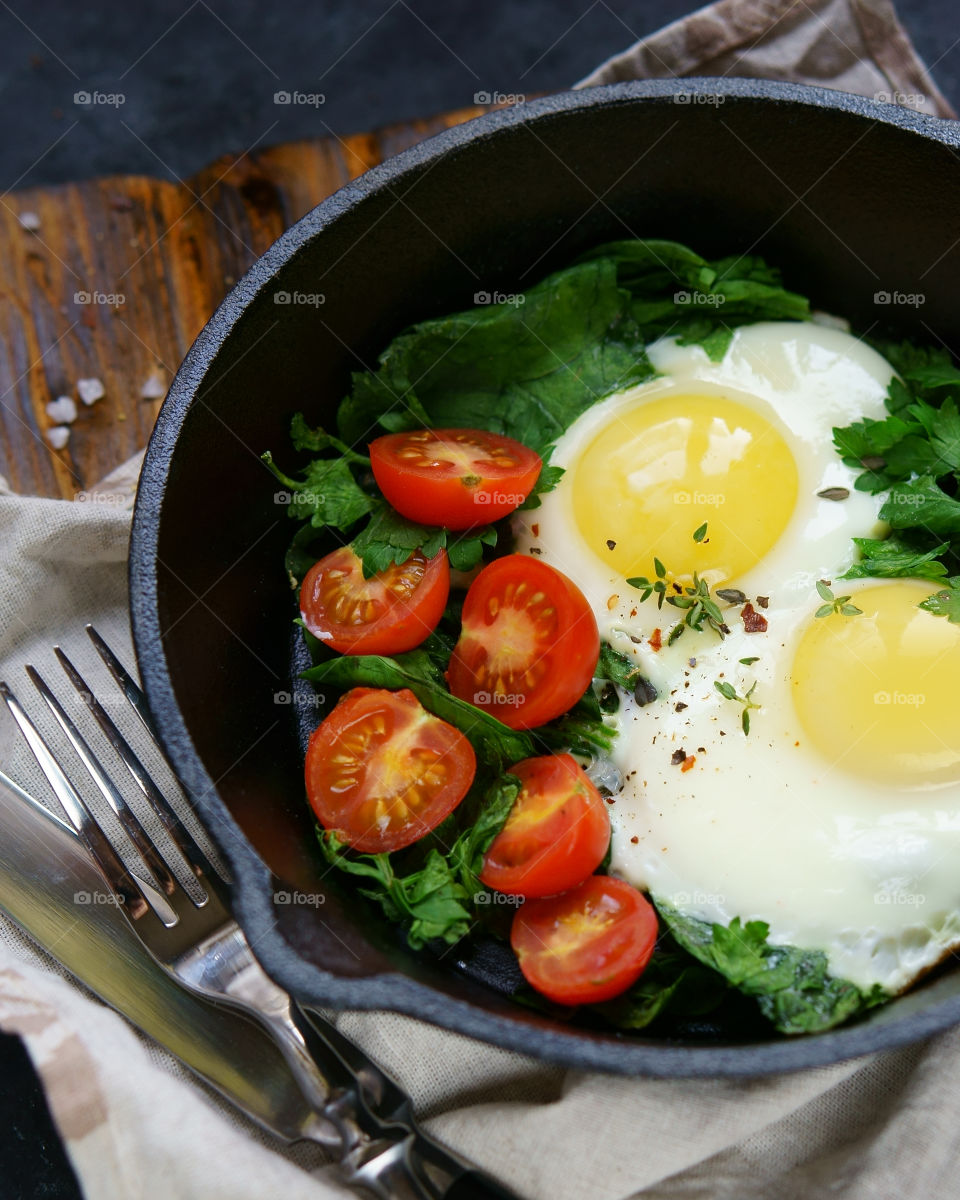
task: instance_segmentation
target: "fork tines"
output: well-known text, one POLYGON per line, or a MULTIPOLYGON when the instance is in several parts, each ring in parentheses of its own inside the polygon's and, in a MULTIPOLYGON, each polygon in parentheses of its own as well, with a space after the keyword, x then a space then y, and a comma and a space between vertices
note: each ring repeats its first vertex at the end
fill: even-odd
MULTIPOLYGON (((129 917, 136 920, 150 909, 168 929, 180 922, 184 899, 196 909, 206 906, 211 893, 218 898, 218 911, 226 901, 225 887, 209 859, 182 822, 138 756, 65 652, 58 646, 53 650, 64 672, 176 847, 204 889, 204 897, 193 899, 183 889, 132 808, 39 672, 32 665, 25 668, 31 681, 66 736, 90 778, 120 822, 128 838, 147 866, 147 877, 135 868, 129 871, 86 800, 70 780, 55 751, 24 710, 7 684, 0 682, 0 692, 67 815, 114 888, 129 917)), ((157 742, 142 691, 92 626, 87 626, 87 632, 109 671, 152 739, 157 742)))

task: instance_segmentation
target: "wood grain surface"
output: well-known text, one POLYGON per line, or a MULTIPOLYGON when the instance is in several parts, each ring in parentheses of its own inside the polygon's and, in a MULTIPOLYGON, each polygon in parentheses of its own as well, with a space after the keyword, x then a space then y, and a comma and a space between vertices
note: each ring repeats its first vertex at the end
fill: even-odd
POLYGON ((73 499, 146 444, 167 385, 195 337, 230 288, 285 229, 331 193, 380 161, 435 133, 479 114, 483 109, 469 108, 357 135, 296 142, 237 156, 225 155, 192 178, 177 183, 141 176, 104 178, 67 185, 6 193, 0 200, 0 472, 16 492, 73 499), (79 411, 63 450, 51 449, 45 434, 54 425, 45 408, 63 394, 75 399, 79 411), (89 407, 78 399, 77 380, 101 379, 106 396, 89 407), (40 225, 34 230, 24 227, 24 214, 34 214, 40 225))

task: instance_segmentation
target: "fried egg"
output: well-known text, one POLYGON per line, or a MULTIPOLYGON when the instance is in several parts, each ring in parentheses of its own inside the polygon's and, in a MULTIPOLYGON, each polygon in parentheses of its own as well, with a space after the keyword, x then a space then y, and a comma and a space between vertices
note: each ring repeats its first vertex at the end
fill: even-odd
POLYGON ((960 725, 953 718, 954 681, 960 677, 960 628, 917 607, 934 586, 914 579, 839 581, 856 556, 852 537, 882 536, 881 497, 860 493, 832 445, 832 427, 882 415, 892 368, 881 356, 841 329, 804 323, 769 322, 738 328, 722 361, 713 363, 701 347, 666 338, 649 347, 657 378, 596 403, 561 436, 550 461, 566 469, 558 487, 515 521, 519 550, 540 556, 578 582, 597 616, 602 638, 633 660, 658 695, 647 703, 627 695, 615 719, 618 735, 612 755, 623 785, 611 806, 614 872, 692 916, 726 924, 734 918, 766 920, 771 942, 825 951, 832 972, 859 985, 901 991, 960 941, 960 725), (682 628, 684 612, 626 582, 639 577, 656 581, 659 567, 670 594, 693 585, 694 574, 731 599, 720 604, 729 633, 682 628), (817 595, 818 579, 850 599, 844 614, 817 595))

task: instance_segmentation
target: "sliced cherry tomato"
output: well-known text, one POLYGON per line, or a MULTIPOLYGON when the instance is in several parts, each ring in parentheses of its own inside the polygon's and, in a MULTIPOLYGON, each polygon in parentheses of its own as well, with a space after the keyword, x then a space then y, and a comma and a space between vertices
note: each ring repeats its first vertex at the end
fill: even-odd
POLYGON ((443 525, 456 530, 489 523, 512 512, 529 496, 543 465, 539 455, 513 438, 476 429, 434 429, 423 429, 381 436, 369 445, 371 465, 377 483, 390 504, 407 519, 430 525, 443 525))
POLYGON ((450 661, 447 677, 452 694, 487 711, 515 730, 532 728, 564 713, 582 696, 593 676, 599 653, 599 633, 594 614, 580 590, 564 574, 532 557, 516 554, 497 559, 482 570, 467 591, 462 613, 462 631, 450 661))
POLYGON ((306 755, 305 774, 308 799, 320 823, 352 848, 367 853, 391 852, 411 844, 439 825, 460 802, 473 782, 476 766, 474 750, 465 736, 455 727, 428 712, 408 688, 395 692, 382 689, 356 688, 347 693, 312 734, 306 755))
POLYGON ((487 851, 480 879, 486 886, 500 892, 530 898, 549 896, 577 886, 599 866, 609 846, 610 822, 602 796, 569 753, 526 759, 510 768, 510 773, 522 780, 522 788, 505 823, 487 851))
POLYGON ((393 565, 368 579, 363 578, 361 560, 349 547, 342 547, 318 561, 308 572, 301 587, 300 600, 302 618, 310 632, 336 651, 347 654, 394 654, 409 650, 421 643, 437 625, 446 605, 450 584, 450 571, 446 552, 442 549, 430 560, 417 550, 401 565, 393 565))
POLYGON ((535 989, 557 1003, 573 1005, 608 1000, 626 990, 643 972, 654 950, 658 931, 657 915, 648 900, 628 883, 612 877, 593 875, 572 890, 555 897, 526 901, 514 916, 510 939, 525 978, 535 989))

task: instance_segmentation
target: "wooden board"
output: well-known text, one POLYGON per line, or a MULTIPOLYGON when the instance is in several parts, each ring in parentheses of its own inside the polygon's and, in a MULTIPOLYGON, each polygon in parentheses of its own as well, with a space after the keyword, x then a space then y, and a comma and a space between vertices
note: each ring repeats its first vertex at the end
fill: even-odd
POLYGON ((165 392, 181 359, 218 303, 255 260, 288 227, 328 195, 386 157, 485 110, 470 108, 348 137, 292 142, 239 157, 227 155, 182 184, 141 176, 103 178, 74 184, 7 193, 0 201, 0 472, 18 493, 75 498, 145 445, 162 401, 142 398, 147 381, 165 392), (55 452, 47 442, 47 404, 63 394, 73 397, 79 409, 66 448, 55 452), (90 407, 80 402, 75 384, 86 377, 102 380, 106 395, 90 407), (20 222, 28 212, 40 219, 33 233, 20 222))

